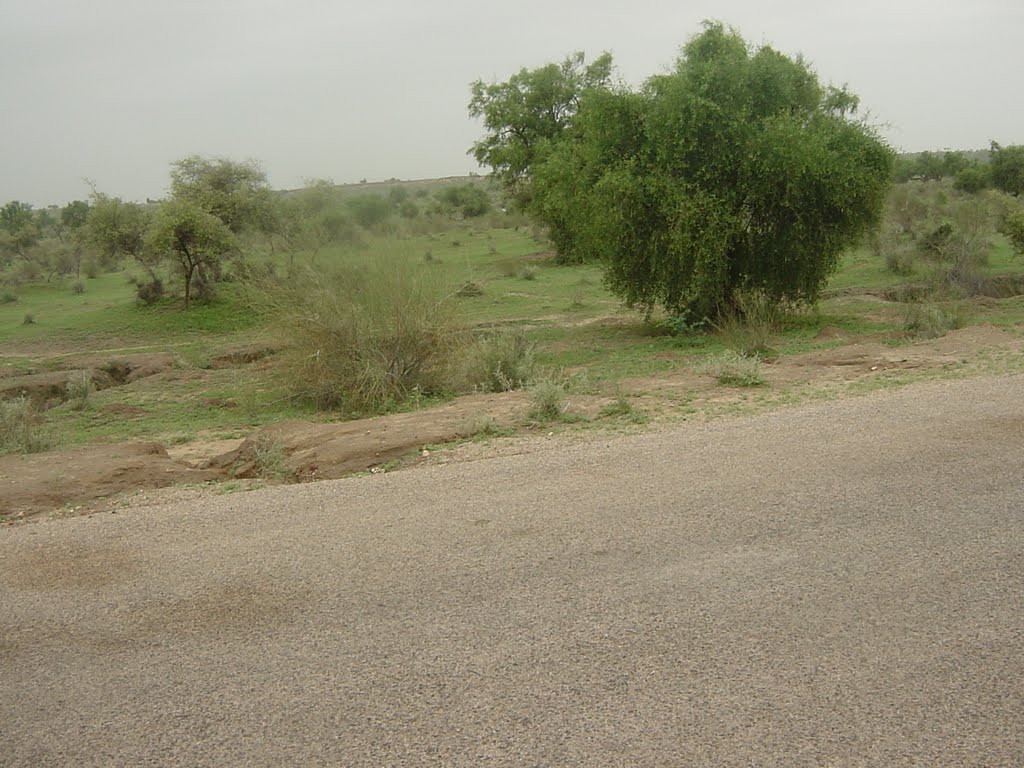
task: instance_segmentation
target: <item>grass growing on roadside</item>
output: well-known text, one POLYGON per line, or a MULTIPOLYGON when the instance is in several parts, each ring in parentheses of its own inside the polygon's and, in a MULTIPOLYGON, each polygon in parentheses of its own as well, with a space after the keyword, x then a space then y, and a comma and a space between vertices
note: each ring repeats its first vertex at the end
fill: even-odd
POLYGON ((41 419, 28 399, 18 398, 13 400, 0 401, 0 455, 14 453, 35 453, 47 450, 53 442, 51 437, 41 424, 41 419))
POLYGON ((761 365, 760 358, 755 355, 751 356, 743 355, 731 349, 707 360, 702 371, 715 378, 718 383, 726 386, 741 387, 756 387, 763 386, 766 382, 760 371, 761 365))

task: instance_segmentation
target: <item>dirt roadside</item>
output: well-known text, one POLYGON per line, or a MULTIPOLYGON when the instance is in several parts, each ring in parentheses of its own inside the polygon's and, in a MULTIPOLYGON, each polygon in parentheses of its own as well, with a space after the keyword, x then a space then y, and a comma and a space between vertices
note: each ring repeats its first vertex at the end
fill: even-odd
MULTIPOLYGON (((528 423, 529 400, 524 392, 463 396, 438 407, 343 423, 285 422, 262 427, 243 440, 201 440, 168 447, 152 442, 117 443, 36 454, 0 456, 0 520, 10 524, 38 515, 77 515, 122 506, 127 495, 175 486, 231 482, 240 488, 247 482, 307 481, 337 478, 357 472, 391 469, 401 464, 462 461, 512 452, 526 452, 539 437, 546 440, 549 426, 528 423), (496 433, 513 435, 504 439, 476 439, 496 433), (432 447, 444 444, 451 448, 438 453, 432 447)), ((1024 347, 1024 337, 989 325, 976 325, 930 341, 895 346, 883 339, 847 339, 839 329, 825 327, 818 336, 836 343, 832 348, 782 358, 763 366, 768 386, 757 390, 769 404, 823 393, 840 395, 856 383, 862 391, 903 377, 991 372, 1000 360, 1017 360, 1024 347)), ((749 404, 751 392, 719 386, 708 374, 683 365, 667 375, 623 381, 620 391, 635 401, 651 425, 681 417, 699 418, 749 404)), ((615 397, 580 393, 567 398, 574 415, 593 420, 615 397)), ((578 439, 604 435, 606 430, 587 430, 573 434, 578 439)))

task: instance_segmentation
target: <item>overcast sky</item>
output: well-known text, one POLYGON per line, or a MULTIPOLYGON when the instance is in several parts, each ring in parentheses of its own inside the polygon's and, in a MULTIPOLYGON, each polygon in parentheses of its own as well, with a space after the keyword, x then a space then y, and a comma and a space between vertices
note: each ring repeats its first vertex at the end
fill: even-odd
POLYGON ((577 50, 612 53, 624 81, 635 84, 670 66, 686 39, 700 30, 700 20, 713 17, 737 28, 750 43, 767 43, 787 54, 803 53, 824 81, 849 84, 894 146, 902 150, 987 147, 990 138, 1005 144, 1024 143, 1024 101, 1019 96, 1024 67, 1024 2, 1020 0, 866 0, 837 2, 794 0, 523 0, 495 2, 484 0, 335 0, 0 0, 0 202, 18 199, 41 205, 86 197, 89 178, 101 192, 136 200, 165 195, 170 162, 190 154, 259 159, 275 188, 292 188, 315 176, 345 182, 464 174, 477 169, 466 151, 482 130, 466 113, 470 81, 504 79, 521 67, 536 67, 577 50))

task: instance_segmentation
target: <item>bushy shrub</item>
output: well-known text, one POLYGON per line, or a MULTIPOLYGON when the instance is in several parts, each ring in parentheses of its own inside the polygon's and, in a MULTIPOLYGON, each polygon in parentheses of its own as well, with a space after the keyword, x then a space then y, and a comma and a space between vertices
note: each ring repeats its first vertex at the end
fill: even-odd
POLYGON ((467 340, 449 296, 431 272, 400 262, 386 259, 330 273, 307 271, 286 281, 269 280, 251 294, 255 309, 271 314, 276 322, 287 330, 291 343, 287 376, 295 394, 323 409, 344 408, 355 411, 383 411, 421 394, 439 393, 450 389, 467 340))
POLYGON ((964 319, 962 308, 956 303, 945 305, 933 302, 912 302, 904 306, 902 326, 904 330, 916 339, 929 339, 941 337, 951 330, 963 327, 964 319))
POLYGON ((738 291, 734 296, 732 306, 720 313, 719 318, 713 325, 717 336, 726 347, 744 356, 760 355, 770 351, 770 340, 778 321, 780 310, 778 304, 762 291, 758 290, 738 291))
POLYGON ((564 416, 565 410, 564 401, 565 391, 564 387, 555 382, 547 380, 536 383, 529 391, 531 406, 529 417, 535 421, 544 422, 560 420, 564 416))
POLYGON ((764 385, 766 382, 760 371, 761 367, 760 358, 756 355, 745 355, 733 350, 729 350, 720 355, 710 358, 702 368, 705 373, 715 378, 718 383, 728 386, 741 387, 755 387, 764 385))
POLYGON ((512 331, 491 334, 478 341, 473 363, 475 369, 471 376, 477 385, 486 391, 498 392, 515 390, 525 388, 533 380, 536 369, 536 361, 533 346, 522 331, 512 331))
POLYGON ((88 371, 79 371, 72 374, 68 380, 66 389, 68 401, 73 410, 83 410, 88 406, 91 396, 95 390, 95 385, 88 371))
POLYGON ((30 401, 24 398, 0 402, 0 455, 12 453, 32 453, 46 450, 51 444, 49 437, 40 427, 39 418, 32 406, 30 401))
POLYGON ((72 285, 72 293, 76 295, 80 295, 84 293, 85 289, 85 283, 81 280, 76 280, 72 285))
POLYGON ((162 280, 155 277, 148 281, 140 281, 136 283, 136 295, 139 302, 145 305, 150 305, 155 303, 164 297, 164 286, 162 280))

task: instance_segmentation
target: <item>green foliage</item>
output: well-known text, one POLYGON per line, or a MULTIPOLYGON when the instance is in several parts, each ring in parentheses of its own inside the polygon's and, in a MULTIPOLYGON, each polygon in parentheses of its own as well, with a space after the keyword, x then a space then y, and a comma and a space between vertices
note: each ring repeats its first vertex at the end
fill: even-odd
POLYGON ((513 195, 528 196, 525 186, 536 162, 544 153, 547 142, 560 137, 570 126, 584 94, 592 90, 607 88, 612 72, 612 56, 606 52, 587 65, 583 52, 577 52, 558 64, 550 64, 534 70, 522 69, 505 82, 488 84, 479 79, 471 85, 470 116, 483 119, 485 137, 474 144, 471 151, 478 163, 491 167, 494 177, 513 195))
POLYGON ((733 299, 730 308, 724 311, 713 325, 716 335, 723 345, 745 356, 762 355, 771 351, 770 341, 779 319, 779 308, 762 290, 740 291, 733 299))
POLYGON ((995 188, 1014 196, 1019 196, 1024 190, 1024 145, 1016 145, 1004 147, 993 141, 991 145, 990 159, 990 172, 992 184, 995 188))
POLYGON ((90 206, 88 202, 80 200, 76 200, 67 204, 61 209, 60 218, 62 226, 67 229, 72 231, 77 230, 85 225, 89 217, 90 206))
POLYGON ((988 166, 974 165, 961 169, 956 175, 954 181, 954 190, 972 194, 982 191, 990 186, 990 174, 988 166))
POLYGON ((51 446, 50 437, 39 427, 39 417, 34 410, 30 401, 24 398, 0 401, 0 455, 15 453, 32 453, 44 451, 51 446))
POLYGON ((565 406, 564 402, 565 390, 563 386, 550 380, 545 380, 537 383, 529 389, 531 408, 529 412, 529 418, 539 422, 545 422, 561 420, 565 414, 565 406))
POLYGON ((451 216, 469 218, 482 216, 491 210, 491 202, 486 190, 479 185, 466 184, 464 185, 447 186, 435 192, 435 204, 439 212, 451 216))
POLYGON ((522 331, 507 331, 487 335, 478 342, 474 362, 475 370, 472 374, 473 381, 486 391, 495 392, 510 391, 524 388, 533 380, 537 366, 534 346, 522 331))
POLYGON ((286 332, 291 344, 286 375, 294 394, 322 409, 344 408, 353 412, 388 410, 418 396, 446 391, 456 376, 467 341, 444 286, 429 273, 388 258, 329 273, 308 271, 288 280, 267 280, 250 295, 255 307, 286 332))
POLYGON ((346 200, 346 205, 357 223, 367 229, 377 229, 389 218, 392 212, 392 207, 387 198, 378 194, 368 193, 354 196, 346 200))
POLYGON ((958 303, 940 303, 932 301, 920 301, 907 303, 903 308, 902 328, 914 338, 921 339, 929 339, 941 337, 951 330, 962 327, 964 323, 964 317, 962 309, 958 303))
POLYGON ((139 204, 123 202, 120 198, 112 198, 100 193, 93 193, 84 226, 84 239, 98 252, 103 265, 109 267, 122 257, 127 256, 134 259, 152 275, 159 266, 159 259, 146 252, 145 245, 150 222, 150 213, 139 204))
POLYGON ((147 250, 173 260, 179 267, 184 286, 184 307, 188 308, 192 295, 193 282, 197 279, 207 286, 212 282, 219 267, 221 257, 235 247, 235 239, 227 225, 218 217, 202 209, 187 199, 174 199, 161 205, 147 238, 147 250))
POLYGON ((265 174, 254 160, 239 162, 224 158, 211 159, 193 155, 173 163, 171 167, 171 197, 218 218, 230 231, 237 234, 248 226, 266 230, 272 223, 272 207, 270 193, 265 174))
POLYGON ((34 217, 31 204, 15 201, 9 202, 0 209, 0 250, 23 258, 27 258, 31 249, 38 244, 40 237, 40 232, 34 217))
POLYGON ((549 226, 553 242, 567 261, 598 257, 606 266, 606 284, 630 305, 650 312, 659 304, 675 315, 715 316, 739 290, 760 290, 774 302, 813 302, 841 256, 880 216, 894 155, 865 123, 853 118, 858 99, 846 91, 822 86, 802 59, 790 59, 766 46, 752 51, 737 33, 711 23, 686 45, 673 72, 651 78, 639 93, 603 90, 586 93, 571 124, 571 138, 552 142, 544 159, 534 163, 532 212, 549 226))
POLYGON ((734 350, 729 350, 721 354, 711 358, 706 362, 703 369, 705 373, 714 377, 719 384, 736 387, 756 387, 764 385, 766 382, 760 371, 761 365, 760 358, 756 355, 746 355, 734 350))
POLYGON ((294 473, 286 466, 286 457, 283 442, 266 434, 259 434, 252 444, 252 456, 254 472, 257 477, 273 481, 288 481, 294 479, 294 473))
POLYGON ((1019 255, 1024 255, 1024 207, 1017 207, 1006 212, 1001 225, 1001 229, 1010 242, 1015 252, 1019 255))
POLYGON ((84 370, 75 372, 68 380, 67 385, 67 398, 72 410, 83 410, 88 407, 90 399, 96 388, 90 373, 84 370))

